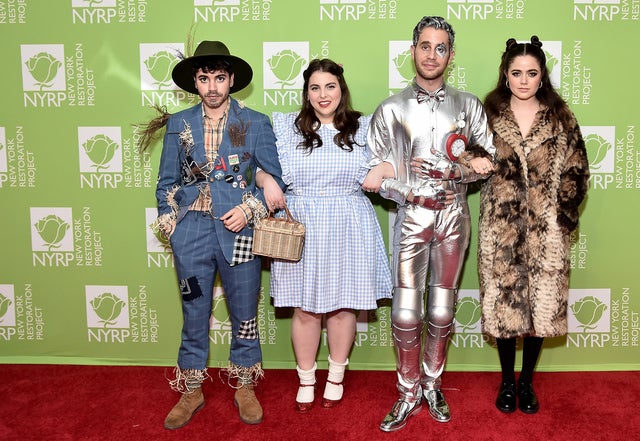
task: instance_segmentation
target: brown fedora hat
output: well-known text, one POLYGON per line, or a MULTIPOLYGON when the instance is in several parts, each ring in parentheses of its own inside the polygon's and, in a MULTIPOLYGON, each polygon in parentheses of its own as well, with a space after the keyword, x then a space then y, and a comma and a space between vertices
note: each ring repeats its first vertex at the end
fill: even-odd
POLYGON ((233 93, 243 89, 250 84, 253 74, 252 69, 248 63, 241 58, 231 55, 225 44, 219 41, 202 41, 196 49, 193 56, 181 60, 174 68, 172 72, 172 77, 175 84, 185 91, 196 94, 198 93, 195 83, 193 73, 193 66, 195 61, 199 61, 206 58, 217 58, 226 60, 231 64, 234 77, 234 84, 229 91, 233 93))

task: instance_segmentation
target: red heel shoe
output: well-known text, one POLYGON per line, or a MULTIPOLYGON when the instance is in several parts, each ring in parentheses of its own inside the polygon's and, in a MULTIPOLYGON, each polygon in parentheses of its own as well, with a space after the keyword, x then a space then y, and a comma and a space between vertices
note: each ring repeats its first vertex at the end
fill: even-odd
MULTIPOLYGON (((322 408, 332 408, 336 406, 342 401, 342 396, 339 400, 334 400, 326 398, 323 397, 321 404, 322 408)), ((338 383, 328 380, 327 379, 327 383, 331 383, 332 385, 339 386, 343 386, 342 382, 338 383)))
MULTIPOLYGON (((299 413, 306 413, 310 411, 313 407, 314 405, 315 398, 314 401, 301 403, 296 400, 296 411, 299 413)), ((314 384, 300 384, 299 387, 313 387, 315 392, 316 385, 314 384)))

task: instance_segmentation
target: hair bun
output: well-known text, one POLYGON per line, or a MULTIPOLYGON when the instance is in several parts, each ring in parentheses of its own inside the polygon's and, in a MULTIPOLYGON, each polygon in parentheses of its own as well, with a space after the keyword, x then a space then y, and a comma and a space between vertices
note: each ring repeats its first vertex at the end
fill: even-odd
POLYGON ((506 49, 507 51, 511 49, 517 45, 517 40, 513 38, 509 38, 506 42, 506 49))
POLYGON ((531 38, 531 44, 536 47, 541 48, 543 44, 542 43, 536 35, 533 35, 531 38))

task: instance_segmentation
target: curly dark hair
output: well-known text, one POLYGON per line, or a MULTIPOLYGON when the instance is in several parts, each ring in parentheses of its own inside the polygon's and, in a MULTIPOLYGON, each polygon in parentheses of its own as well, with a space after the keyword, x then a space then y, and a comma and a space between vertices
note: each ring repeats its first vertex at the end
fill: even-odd
POLYGON ((218 71, 225 71, 230 76, 234 73, 232 64, 229 61, 212 57, 204 57, 201 59, 197 59, 192 62, 192 70, 194 78, 199 69, 206 73, 214 73, 218 71))
POLYGON ((493 127, 493 123, 500 113, 509 108, 512 93, 507 84, 508 80, 507 75, 508 70, 516 57, 528 55, 533 56, 538 62, 541 72, 541 85, 536 93, 536 97, 540 103, 548 107, 552 124, 554 128, 560 123, 566 127, 572 119, 572 113, 564 100, 555 89, 551 83, 546 63, 546 57, 542 47, 542 43, 535 34, 528 43, 519 43, 513 38, 509 38, 506 42, 506 48, 502 56, 497 83, 494 89, 487 94, 484 103, 490 126, 493 127))
POLYGON ((361 112, 352 109, 349 89, 344 78, 342 67, 330 59, 313 59, 303 74, 304 81, 303 92, 303 102, 302 107, 295 120, 295 129, 305 138, 298 147, 303 149, 310 153, 316 148, 322 146, 322 141, 317 132, 321 124, 309 100, 308 88, 311 75, 318 71, 331 73, 337 77, 341 93, 341 100, 337 107, 333 120, 333 125, 339 131, 334 137, 334 143, 344 150, 351 151, 356 143, 354 138, 359 126, 358 119, 362 116, 361 112))

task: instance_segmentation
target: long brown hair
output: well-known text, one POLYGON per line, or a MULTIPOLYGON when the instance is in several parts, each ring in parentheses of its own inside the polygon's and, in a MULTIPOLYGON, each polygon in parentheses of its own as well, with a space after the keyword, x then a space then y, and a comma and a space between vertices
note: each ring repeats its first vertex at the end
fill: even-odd
POLYGON ((299 147, 310 153, 316 148, 322 146, 322 141, 317 132, 321 124, 309 100, 308 88, 311 75, 317 71, 330 73, 337 77, 341 93, 341 100, 337 107, 333 120, 333 125, 339 131, 334 137, 335 144, 346 151, 352 151, 355 140, 355 135, 359 127, 359 119, 362 113, 352 109, 349 89, 344 78, 342 67, 330 59, 313 59, 303 74, 304 81, 303 92, 303 102, 302 107, 295 120, 295 128, 304 138, 299 147))
POLYGON ((542 43, 535 34, 528 43, 519 43, 513 38, 507 39, 505 51, 502 56, 497 83, 494 89, 486 95, 484 104, 491 128, 495 120, 505 110, 509 108, 510 100, 512 94, 507 85, 507 72, 514 59, 519 56, 529 55, 537 59, 541 72, 541 84, 536 94, 538 101, 549 109, 549 114, 554 130, 560 122, 564 127, 568 127, 572 117, 572 113, 566 103, 553 87, 546 64, 546 57, 542 47, 542 43))

